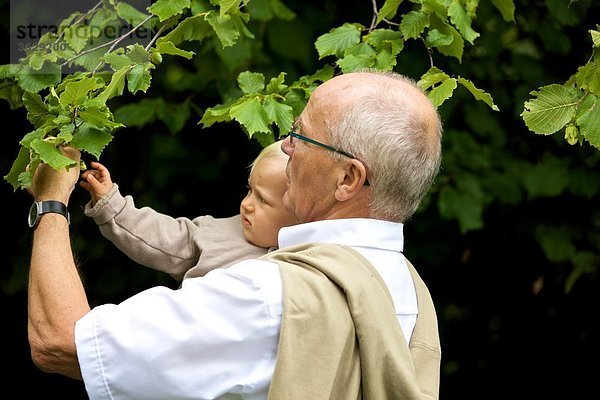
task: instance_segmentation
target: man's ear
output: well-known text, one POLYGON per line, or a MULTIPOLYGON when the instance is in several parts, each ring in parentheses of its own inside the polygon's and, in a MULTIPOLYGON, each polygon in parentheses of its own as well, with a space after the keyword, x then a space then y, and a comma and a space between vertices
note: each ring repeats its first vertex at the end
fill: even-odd
POLYGON ((345 201, 350 199, 353 197, 362 189, 367 178, 367 172, 363 163, 356 159, 346 159, 343 165, 340 165, 336 191, 335 192, 335 196, 338 201, 345 201))

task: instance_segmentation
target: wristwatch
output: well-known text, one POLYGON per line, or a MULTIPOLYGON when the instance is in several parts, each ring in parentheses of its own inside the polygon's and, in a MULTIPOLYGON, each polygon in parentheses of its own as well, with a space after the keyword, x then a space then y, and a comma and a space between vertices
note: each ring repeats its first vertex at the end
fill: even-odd
POLYGON ((33 228, 37 226, 42 215, 48 213, 57 213, 62 215, 66 218, 68 223, 70 223, 70 215, 68 211, 67 206, 63 203, 59 201, 51 200, 44 201, 34 202, 31 206, 28 217, 28 221, 29 227, 33 228))

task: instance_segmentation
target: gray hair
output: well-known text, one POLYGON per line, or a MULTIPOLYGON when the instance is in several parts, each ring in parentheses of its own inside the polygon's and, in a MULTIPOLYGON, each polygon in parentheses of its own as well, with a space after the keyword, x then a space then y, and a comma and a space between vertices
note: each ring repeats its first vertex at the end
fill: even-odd
MULTIPOLYGON (((413 104, 407 104, 401 94, 389 89, 366 95, 346 110, 339 119, 328 124, 328 132, 332 146, 343 149, 365 163, 368 171, 368 177, 372 190, 372 201, 370 205, 370 217, 396 222, 404 222, 412 216, 433 182, 439 170, 441 159, 441 146, 442 124, 436 109, 428 100, 425 109, 431 105, 431 110, 420 109, 413 104)), ((423 93, 411 79, 394 73, 368 70, 359 72, 367 72, 403 81, 423 93)))

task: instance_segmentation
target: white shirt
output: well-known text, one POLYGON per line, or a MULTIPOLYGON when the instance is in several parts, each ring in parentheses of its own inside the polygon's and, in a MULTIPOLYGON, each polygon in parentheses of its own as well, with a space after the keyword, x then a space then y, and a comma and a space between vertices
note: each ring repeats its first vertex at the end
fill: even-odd
MULTIPOLYGON (((203 277, 185 279, 180 290, 158 287, 146 290, 117 305, 109 304, 96 307, 76 323, 75 333, 78 358, 87 392, 91 400, 102 399, 170 399, 266 399, 275 365, 282 310, 282 285, 277 263, 260 260, 245 260, 225 269, 213 270, 203 277)), ((279 247, 310 242, 328 242, 351 246, 367 258, 385 281, 393 298, 399 320, 406 338, 410 338, 416 321, 417 300, 413 282, 402 254, 403 240, 402 224, 370 219, 345 219, 314 222, 281 229, 279 236, 279 247)))

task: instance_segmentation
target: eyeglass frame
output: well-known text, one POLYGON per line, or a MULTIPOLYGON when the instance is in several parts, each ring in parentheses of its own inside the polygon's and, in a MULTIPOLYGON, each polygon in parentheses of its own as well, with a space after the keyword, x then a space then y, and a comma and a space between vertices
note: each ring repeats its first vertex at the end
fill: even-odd
MULTIPOLYGON (((318 141, 292 131, 288 135, 290 138, 290 144, 294 145, 291 138, 295 138, 305 142, 313 144, 325 149, 344 156, 353 159, 357 160, 364 164, 361 160, 349 153, 318 141)), ((364 186, 371 186, 367 178, 365 178, 364 186)))

